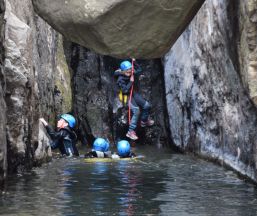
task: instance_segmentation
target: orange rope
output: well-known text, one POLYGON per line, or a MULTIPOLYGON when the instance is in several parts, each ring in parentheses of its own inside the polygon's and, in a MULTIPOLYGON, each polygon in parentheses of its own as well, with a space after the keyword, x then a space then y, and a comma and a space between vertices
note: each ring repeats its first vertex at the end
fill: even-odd
MULTIPOLYGON (((131 104, 131 102, 134 86, 134 81, 131 87, 129 100, 129 104, 128 117, 129 125, 131 121, 131 106, 130 108, 131 104)), ((135 75, 134 74, 134 60, 132 60, 132 72, 131 76, 135 75)))

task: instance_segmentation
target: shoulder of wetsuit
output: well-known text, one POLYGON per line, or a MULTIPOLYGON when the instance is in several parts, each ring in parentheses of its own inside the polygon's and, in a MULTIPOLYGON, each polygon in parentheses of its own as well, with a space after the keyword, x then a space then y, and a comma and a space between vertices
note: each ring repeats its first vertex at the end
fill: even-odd
POLYGON ((63 133, 67 134, 68 133, 74 141, 75 140, 77 139, 77 136, 75 132, 69 127, 65 127, 60 130, 66 131, 63 133))
POLYGON ((68 131, 63 128, 59 129, 56 133, 58 133, 58 136, 63 137, 67 136, 69 133, 68 131))
POLYGON ((124 74, 123 73, 121 70, 122 69, 119 69, 114 71, 114 76, 117 77, 124 74))

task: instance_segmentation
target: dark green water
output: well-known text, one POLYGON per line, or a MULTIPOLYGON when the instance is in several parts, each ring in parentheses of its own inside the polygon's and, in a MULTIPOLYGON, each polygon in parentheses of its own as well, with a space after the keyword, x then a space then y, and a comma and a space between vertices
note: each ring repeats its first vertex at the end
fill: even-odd
POLYGON ((236 216, 257 215, 257 190, 253 185, 237 178, 235 174, 211 163, 188 156, 175 154, 152 148, 136 149, 136 152, 146 155, 146 159, 139 161, 123 161, 108 163, 86 163, 81 159, 57 159, 41 168, 37 168, 28 173, 10 178, 5 193, 1 195, 0 204, 0 215, 7 215, 171 215, 185 216, 189 215, 202 216, 215 215, 236 216))

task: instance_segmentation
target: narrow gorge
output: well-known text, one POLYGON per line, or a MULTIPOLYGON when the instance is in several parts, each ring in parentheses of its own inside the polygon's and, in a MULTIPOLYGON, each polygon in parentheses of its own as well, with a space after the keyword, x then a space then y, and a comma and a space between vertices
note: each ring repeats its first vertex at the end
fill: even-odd
MULTIPOLYGON (((135 43, 140 52, 134 54, 142 57, 138 61, 142 66, 144 73, 141 82, 144 96, 152 102, 153 109, 151 115, 156 123, 154 127, 139 132, 141 138, 137 144, 176 148, 184 152, 192 152, 199 156, 225 164, 256 182, 257 143, 256 99, 257 91, 257 43, 256 39, 257 31, 257 4, 255 0, 243 1, 230 1, 208 0, 202 5, 203 1, 193 1, 192 10, 185 10, 184 22, 171 30, 179 34, 161 44, 157 43, 160 39, 152 38, 160 48, 156 53, 149 54, 149 44, 135 43), (188 24, 197 11, 197 14, 189 25, 188 24), (157 59, 144 59, 157 56, 157 59), (166 47, 168 42, 173 47, 166 47), (169 50, 165 55, 161 53, 169 50)), ((73 42, 76 35, 81 36, 84 32, 77 32, 65 22, 65 28, 57 22, 52 23, 47 4, 40 6, 43 1, 33 1, 37 12, 55 28, 66 31, 65 37, 56 31, 34 12, 32 0, 0 0, 0 41, 0 66, 0 177, 1 183, 10 174, 20 172, 42 164, 51 160, 52 154, 49 144, 49 140, 38 120, 42 116, 54 125, 59 114, 69 112, 73 113, 78 123, 76 129, 80 145, 92 145, 92 141, 97 137, 106 137, 113 143, 124 133, 126 126, 121 120, 125 115, 117 100, 113 71, 118 68, 122 57, 132 57, 131 38, 123 37, 127 44, 123 53, 113 52, 113 56, 120 57, 120 59, 96 53, 88 49, 93 47, 105 54, 112 51, 99 41, 90 43, 93 36, 88 35, 82 44, 89 43, 87 48, 73 42)), ((112 48, 121 49, 116 37, 112 48)), ((97 35, 96 39, 110 40, 97 35)), ((75 42, 80 42, 82 38, 75 38, 75 42)), ((65 1, 65 7, 69 6, 69 1, 65 1)), ((154 4, 146 9, 158 7, 154 4)), ((144 1, 134 1, 143 5, 144 1)), ((178 3, 177 10, 182 10, 178 3)), ((166 0, 161 2, 168 4, 166 0)))

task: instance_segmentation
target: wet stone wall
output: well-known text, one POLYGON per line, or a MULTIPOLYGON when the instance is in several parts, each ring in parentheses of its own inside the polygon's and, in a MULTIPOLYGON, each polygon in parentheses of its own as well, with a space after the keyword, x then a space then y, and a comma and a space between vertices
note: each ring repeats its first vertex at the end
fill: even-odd
POLYGON ((7 152, 6 132, 6 104, 4 99, 6 86, 4 70, 4 37, 5 39, 4 32, 5 24, 4 20, 5 4, 4 0, 1 0, 0 3, 0 184, 2 183, 6 176, 7 172, 7 157, 6 150, 7 152))
MULTIPOLYGON (((64 75, 59 75, 63 71, 65 66, 60 63, 62 56, 59 52, 58 43, 62 44, 59 35, 45 22, 39 17, 34 12, 31 0, 23 0, 19 1, 9 0, 6 3, 5 17, 6 23, 4 31, 5 33, 5 53, 4 69, 5 85, 5 93, 4 98, 6 105, 6 122, 4 131, 6 131, 8 169, 10 173, 20 171, 42 163, 48 161, 51 157, 51 150, 49 147, 49 140, 45 134, 44 129, 39 123, 39 118, 43 117, 53 125, 55 121, 57 113, 63 112, 69 109, 63 107, 71 107, 71 105, 66 106, 62 105, 67 100, 62 100, 63 89, 59 89, 60 86, 56 80, 61 79, 62 85, 66 83, 65 79, 69 80, 68 74, 64 80, 64 75), (57 98, 61 105, 56 105, 57 98)), ((71 104, 71 96, 68 103, 71 104)))
POLYGON ((239 4, 233 1, 211 1, 206 2, 190 25, 165 57, 164 63, 165 67, 165 80, 167 104, 169 116, 171 136, 176 146, 185 151, 190 151, 214 160, 217 160, 228 165, 243 174, 255 180, 256 180, 256 163, 257 129, 256 108, 250 98, 249 92, 243 83, 240 74, 240 64, 238 52, 239 36, 239 22, 237 14, 239 13, 239 4))

